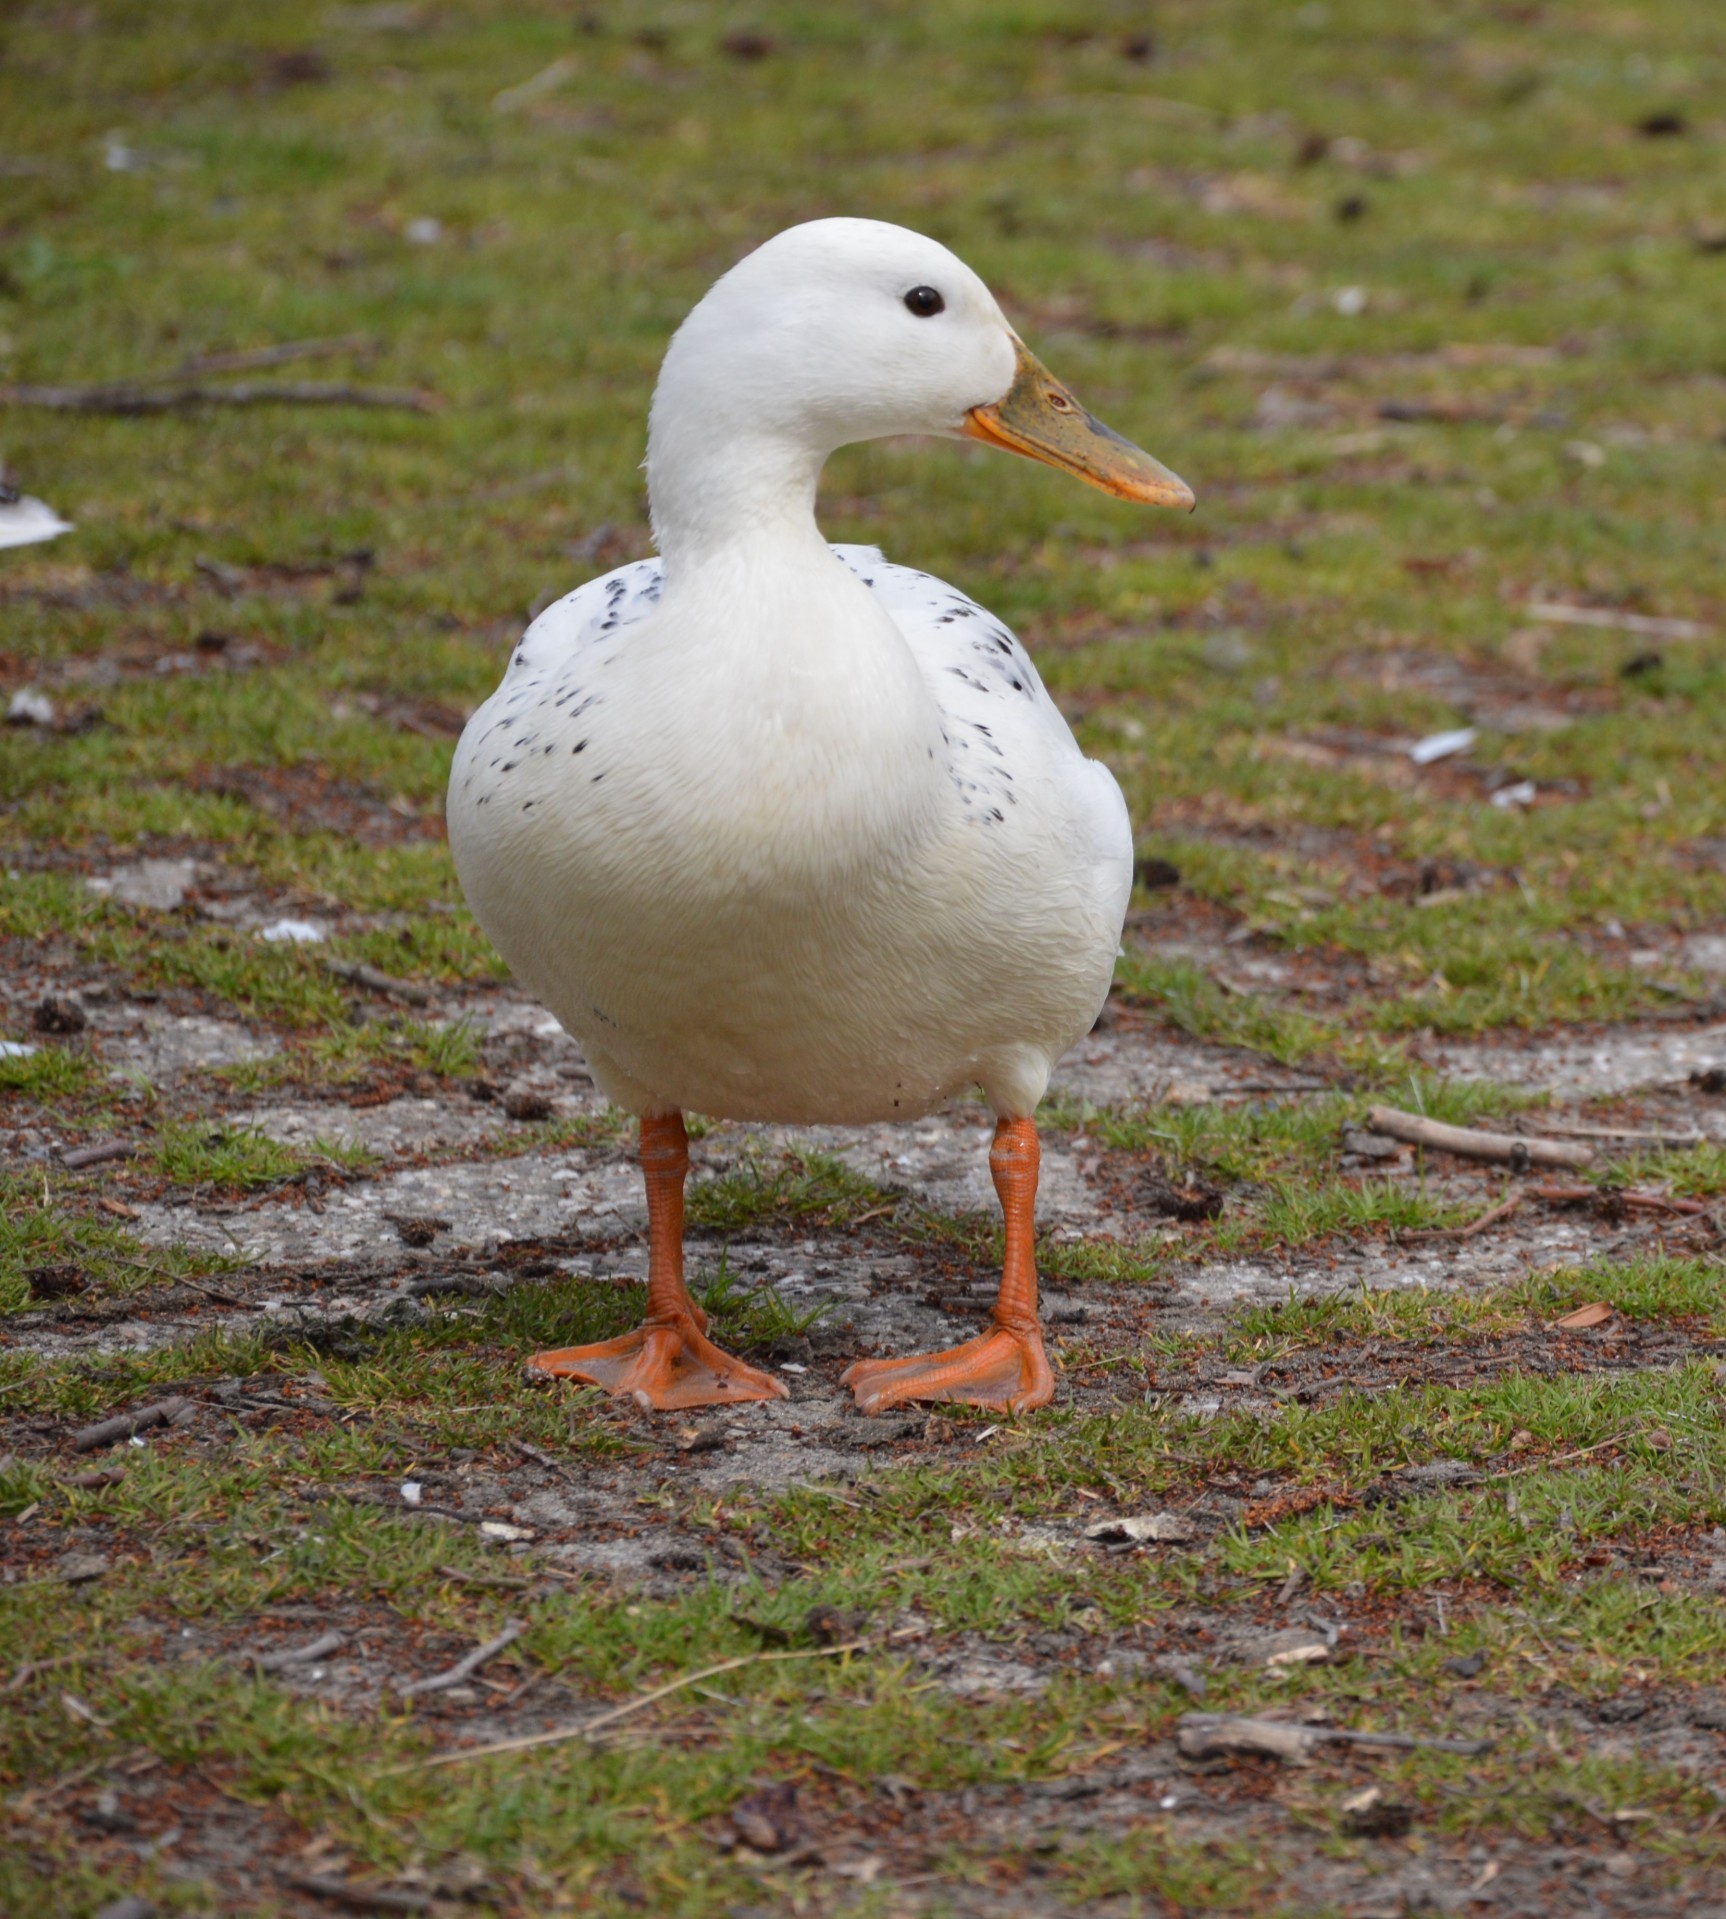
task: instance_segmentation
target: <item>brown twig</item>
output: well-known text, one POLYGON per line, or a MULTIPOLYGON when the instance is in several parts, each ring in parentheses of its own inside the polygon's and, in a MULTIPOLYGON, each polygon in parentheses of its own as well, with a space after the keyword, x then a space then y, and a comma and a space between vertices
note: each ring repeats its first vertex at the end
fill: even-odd
POLYGON ((20 1664, 3 1690, 4 1694, 11 1695, 16 1693, 32 1680, 54 1669, 75 1663, 88 1656, 83 1653, 69 1653, 35 1661, 27 1660, 20 1664))
MULTIPOLYGON (((383 1769, 378 1777, 426 1769, 587 1737, 640 1711, 670 1695, 720 1675, 752 1665, 837 1657, 868 1648, 873 1642, 863 1637, 828 1647, 805 1648, 788 1651, 759 1651, 722 1661, 655 1688, 622 1705, 599 1714, 579 1724, 445 1753, 383 1769)), ((905 1629, 886 1635, 889 1641, 908 1636, 921 1629, 905 1629)))
POLYGON ((439 404, 432 394, 412 389, 377 388, 326 382, 237 383, 226 386, 189 382, 174 387, 123 382, 80 386, 0 385, 0 405, 58 411, 133 416, 185 410, 202 406, 335 405, 433 412, 439 404))
POLYGON ((1698 622, 1677 618, 1643 615, 1612 609, 1538 601, 1526 604, 1524 610, 1529 617, 1544 622, 1620 630, 1650 637, 1684 640, 1706 639, 1712 636, 1712 629, 1698 622))
POLYGON ((1507 1469, 1483 1476, 1482 1483, 1506 1479, 1574 1462, 1611 1447, 1621 1445, 1627 1440, 1634 1437, 1633 1433, 1626 1432, 1615 1435, 1588 1447, 1542 1458, 1520 1467, 1507 1469))
POLYGON ((326 970, 335 976, 377 992, 388 994, 419 1005, 430 1004, 434 997, 432 990, 420 983, 399 979, 365 963, 328 957, 324 962, 326 970))
POLYGON ((1444 1228, 1424 1229, 1403 1233, 1399 1237, 1410 1240, 1459 1239, 1471 1238, 1516 1212, 1521 1205, 1522 1195, 1517 1192, 1475 1219, 1461 1226, 1444 1228))
POLYGON ((327 1875, 311 1875, 279 1870, 277 1877, 281 1884, 365 1912, 381 1910, 418 1913, 431 1910, 433 1902, 429 1894, 408 1890, 393 1890, 355 1884, 327 1875))
POLYGON ((176 1423, 193 1412, 193 1403, 180 1395, 170 1398, 84 1428, 73 1435, 72 1447, 75 1452, 85 1452, 126 1439, 153 1425, 176 1423))
POLYGON ((405 1698, 447 1690, 472 1677, 484 1664, 519 1638, 526 1629, 524 1621, 510 1621, 498 1636, 475 1649, 454 1665, 442 1672, 398 1689, 399 1697, 405 1698))
POLYGON ((247 1302, 239 1296, 187 1275, 178 1275, 178 1281, 217 1300, 236 1306, 244 1306, 247 1302))
POLYGON ((1494 1743, 1490 1740, 1461 1740, 1424 1737, 1385 1732, 1334 1728, 1321 1729, 1321 1737, 1329 1741, 1407 1750, 1427 1750, 1465 1755, 1474 1755, 1490 1750, 1494 1743))
POLYGON ((282 1649, 268 1654, 246 1656, 253 1669, 260 1673, 270 1673, 296 1665, 305 1664, 338 1650, 345 1642, 345 1636, 340 1630, 332 1629, 302 1647, 282 1649))
POLYGON ((1696 1132, 1686 1136, 1617 1127, 1602 1127, 1548 1123, 1544 1131, 1552 1136, 1586 1139, 1623 1140, 1681 1149, 1690 1149, 1712 1143, 1709 1136, 1696 1132))
POLYGON ((448 1564, 439 1564, 436 1568, 437 1572, 445 1577, 466 1585, 487 1589, 522 1590, 534 1583, 529 1578, 486 1573, 476 1573, 448 1564))
POLYGON ((157 385, 208 375, 267 369, 296 361, 342 357, 372 357, 378 349, 375 341, 360 335, 280 343, 268 347, 194 355, 172 372, 138 377, 132 384, 157 385))
POLYGON ((1460 1740, 1322 1726, 1243 1715, 1188 1713, 1178 1723, 1177 1742, 1182 1755, 1196 1760, 1242 1753, 1265 1754, 1293 1763, 1303 1763, 1315 1746, 1324 1743, 1344 1743, 1404 1750, 1429 1750, 1473 1756, 1489 1749, 1493 1741, 1460 1740))
POLYGON ((1709 1211, 1706 1203, 1699 1200, 1636 1190, 1578 1184, 1562 1186, 1548 1183, 1531 1189, 1534 1196, 1550 1203, 1560 1204, 1602 1201, 1621 1204, 1627 1207, 1687 1216, 1697 1216, 1709 1211))
POLYGON ((1450 1125, 1399 1109, 1376 1105, 1369 1109, 1368 1121, 1373 1130, 1413 1144, 1447 1151, 1462 1157, 1527 1165, 1579 1167, 1593 1163, 1593 1148, 1540 1137, 1506 1135, 1450 1125))
POLYGON ((134 1156, 137 1149, 133 1144, 119 1140, 109 1140, 69 1150, 61 1155, 61 1165, 68 1170, 78 1170, 111 1161, 128 1159, 134 1156))

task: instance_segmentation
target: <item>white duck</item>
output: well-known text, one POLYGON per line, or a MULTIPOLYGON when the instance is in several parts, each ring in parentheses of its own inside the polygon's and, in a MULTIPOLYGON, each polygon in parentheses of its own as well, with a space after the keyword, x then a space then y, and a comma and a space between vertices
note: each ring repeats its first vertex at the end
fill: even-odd
POLYGON ((448 804, 449 841, 472 910, 512 967, 582 1044, 599 1088, 639 1117, 651 1230, 647 1320, 626 1338, 536 1356, 533 1370, 594 1382, 657 1409, 785 1396, 782 1383, 716 1348, 681 1276, 686 1112, 786 1124, 906 1120, 979 1083, 998 1117, 990 1164, 1007 1223, 1003 1280, 990 1331, 948 1352, 855 1364, 845 1376, 867 1412, 917 1398, 1034 1408, 1054 1392, 1037 1316, 1033 1238, 1038 1149, 1033 1117, 1057 1058, 1089 1029, 1107 994, 1131 882, 1133 836, 1111 773, 1083 756, 1021 645, 999 621, 950 586, 863 549, 829 547, 813 517, 819 472, 838 446, 898 434, 964 435, 1041 459, 1131 501, 1191 507, 1187 485, 1090 416, 1020 342, 982 281, 944 246, 874 221, 829 218, 782 232, 722 277, 670 344, 652 406, 647 471, 659 555, 587 583, 534 621, 456 750, 448 804))

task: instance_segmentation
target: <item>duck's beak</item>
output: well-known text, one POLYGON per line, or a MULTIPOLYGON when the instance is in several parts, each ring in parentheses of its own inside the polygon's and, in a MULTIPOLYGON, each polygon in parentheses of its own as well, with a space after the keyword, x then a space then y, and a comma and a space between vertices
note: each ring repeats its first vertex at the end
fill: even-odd
POLYGON ((1120 498, 1141 503, 1192 509, 1197 502, 1190 487, 1166 467, 1092 416, 1020 341, 1015 340, 1018 361, 1014 381, 1002 400, 970 409, 958 429, 968 437, 1024 455, 1068 472, 1120 498))

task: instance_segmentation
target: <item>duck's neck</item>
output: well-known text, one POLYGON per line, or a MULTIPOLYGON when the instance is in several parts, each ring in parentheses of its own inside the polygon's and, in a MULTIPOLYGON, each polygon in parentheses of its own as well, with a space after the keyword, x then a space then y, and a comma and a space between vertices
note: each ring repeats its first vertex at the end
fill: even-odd
POLYGON ((696 414, 670 415, 655 405, 647 465, 654 537, 663 559, 668 590, 683 576, 713 563, 771 553, 777 558, 826 550, 815 517, 815 499, 825 451, 783 434, 726 432, 696 414))

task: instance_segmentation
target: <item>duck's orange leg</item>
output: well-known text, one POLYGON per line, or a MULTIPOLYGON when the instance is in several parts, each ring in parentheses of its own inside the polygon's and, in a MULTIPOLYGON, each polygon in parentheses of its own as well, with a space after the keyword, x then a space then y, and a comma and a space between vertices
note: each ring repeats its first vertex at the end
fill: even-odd
POLYGON ((683 1193, 689 1164, 686 1131, 680 1114, 642 1119, 640 1157, 646 1183, 650 1232, 647 1314, 642 1326, 632 1333, 603 1343, 538 1353, 526 1363, 530 1374, 579 1379, 634 1398, 644 1410, 667 1410, 788 1397, 782 1382, 728 1355, 706 1338, 706 1316, 687 1293, 683 1275, 683 1193))
POLYGON ((1038 1320, 1033 1226, 1040 1150, 1033 1120, 999 1119, 989 1159, 1005 1220, 1005 1253, 1002 1279, 991 1330, 957 1347, 924 1356, 856 1362, 844 1375, 862 1411, 871 1415, 908 1400, 957 1401, 1023 1412, 1045 1404, 1053 1397, 1054 1383, 1038 1320))

